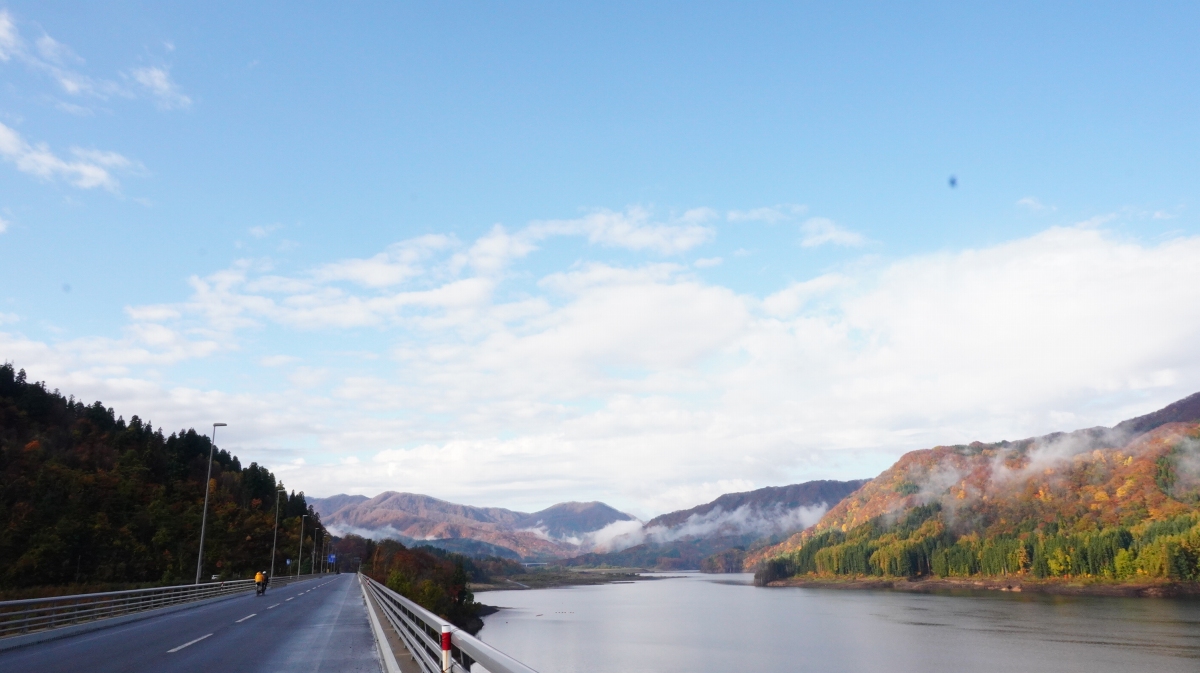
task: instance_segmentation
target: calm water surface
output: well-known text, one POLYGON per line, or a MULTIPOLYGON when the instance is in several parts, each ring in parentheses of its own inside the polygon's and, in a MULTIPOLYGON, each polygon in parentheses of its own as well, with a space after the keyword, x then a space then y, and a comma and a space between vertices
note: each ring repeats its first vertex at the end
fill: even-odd
POLYGON ((823 673, 1062 672, 1099 673, 1110 672, 1200 673, 1200 600, 1069 598, 1014 594, 958 596, 819 589, 761 589, 750 586, 751 575, 687 575, 682 578, 600 586, 482 593, 477 597, 485 603, 509 608, 487 617, 479 638, 544 673, 593 673, 779 671, 810 671, 823 673))

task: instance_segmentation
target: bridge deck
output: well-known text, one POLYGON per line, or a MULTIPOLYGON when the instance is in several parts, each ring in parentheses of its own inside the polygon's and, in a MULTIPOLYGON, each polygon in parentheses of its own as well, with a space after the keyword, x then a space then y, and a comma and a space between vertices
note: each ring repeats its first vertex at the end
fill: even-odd
POLYGON ((0 671, 48 673, 153 671, 159 673, 218 671, 225 673, 260 673, 282 671, 311 672, 379 673, 381 667, 361 591, 355 574, 346 574, 271 590, 264 596, 247 595, 154 618, 0 653, 0 671))

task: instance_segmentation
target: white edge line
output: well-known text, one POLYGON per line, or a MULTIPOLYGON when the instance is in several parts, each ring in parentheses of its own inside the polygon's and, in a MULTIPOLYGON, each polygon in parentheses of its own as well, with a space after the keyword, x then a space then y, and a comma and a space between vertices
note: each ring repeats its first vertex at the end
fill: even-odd
POLYGON ((256 616, 257 613, 253 613, 234 622, 237 623, 241 623, 255 616, 256 616))
POLYGON ((212 633, 209 633, 172 649, 168 650, 168 653, 174 653, 187 647, 198 642, 203 640, 213 635, 212 633))

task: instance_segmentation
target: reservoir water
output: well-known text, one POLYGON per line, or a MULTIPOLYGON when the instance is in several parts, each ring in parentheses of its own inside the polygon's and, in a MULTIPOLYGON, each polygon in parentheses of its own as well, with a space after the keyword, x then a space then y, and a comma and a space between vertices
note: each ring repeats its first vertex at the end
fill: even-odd
POLYGON ((752 587, 750 575, 706 575, 687 573, 680 577, 623 584, 480 593, 481 602, 507 608, 487 617, 479 638, 543 673, 708 673, 801 671, 836 673, 1025 672, 1200 672, 1200 600, 1057 597, 1022 594, 931 595, 884 591, 752 587))

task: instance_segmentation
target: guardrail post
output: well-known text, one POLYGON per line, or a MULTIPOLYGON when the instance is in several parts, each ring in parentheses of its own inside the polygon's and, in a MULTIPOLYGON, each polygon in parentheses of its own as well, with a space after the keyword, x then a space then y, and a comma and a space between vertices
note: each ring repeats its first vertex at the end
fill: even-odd
POLYGON ((443 624, 441 628, 442 669, 442 673, 450 673, 451 669, 451 625, 443 624))

